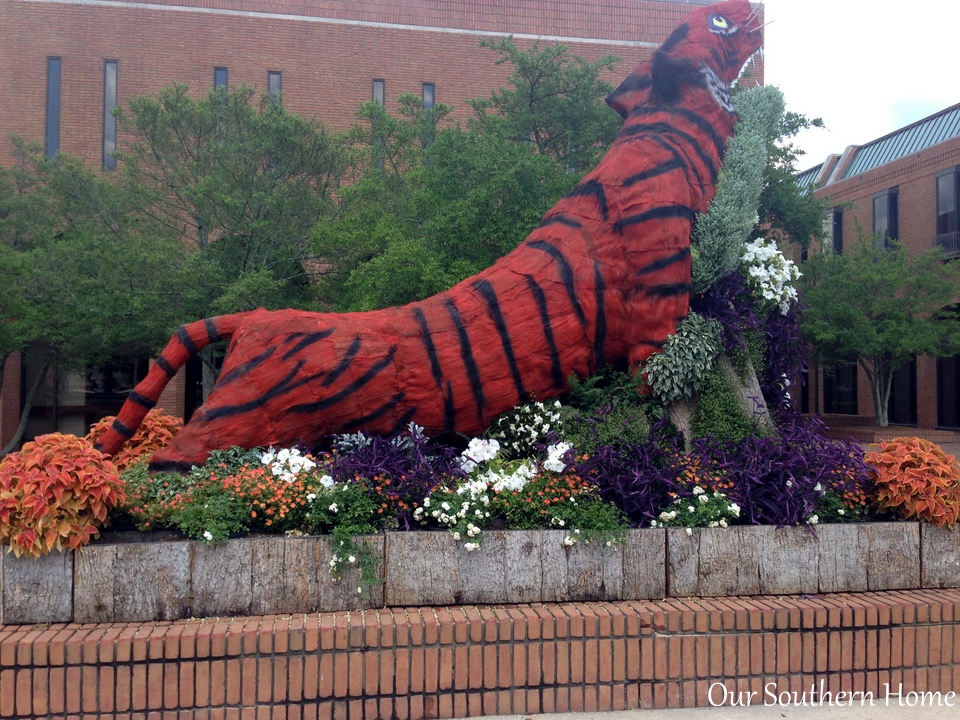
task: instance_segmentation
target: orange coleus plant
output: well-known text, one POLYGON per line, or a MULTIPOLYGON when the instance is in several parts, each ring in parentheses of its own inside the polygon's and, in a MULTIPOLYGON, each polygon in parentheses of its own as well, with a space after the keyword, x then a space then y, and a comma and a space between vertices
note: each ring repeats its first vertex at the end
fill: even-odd
POLYGON ((124 500, 123 486, 111 461, 84 439, 58 433, 41 436, 25 444, 20 451, 7 455, 0 463, 0 542, 9 544, 14 554, 35 557, 67 547, 77 549, 99 534, 98 526, 106 520, 108 510, 124 500))
POLYGON ((935 443, 915 437, 901 437, 880 443, 877 450, 865 454, 865 462, 872 467, 876 484, 876 501, 879 508, 893 510, 904 517, 924 520, 938 526, 955 525, 960 517, 960 466, 952 455, 947 455, 935 443))
MULTIPOLYGON (((147 413, 136 432, 111 459, 119 472, 123 471, 167 446, 183 426, 183 419, 165 414, 160 409, 153 409, 147 413)), ((108 415, 92 426, 85 439, 94 444, 108 431, 116 417, 108 415)))

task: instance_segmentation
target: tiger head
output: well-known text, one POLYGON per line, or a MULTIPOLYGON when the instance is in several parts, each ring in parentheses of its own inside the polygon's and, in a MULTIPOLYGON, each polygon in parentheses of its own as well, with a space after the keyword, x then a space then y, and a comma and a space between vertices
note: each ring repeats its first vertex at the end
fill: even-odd
POLYGON ((758 17, 763 5, 753 9, 749 0, 730 0, 703 7, 691 13, 670 35, 655 53, 651 61, 641 64, 606 101, 625 118, 635 106, 652 99, 654 105, 673 105, 680 101, 686 88, 696 85, 708 87, 721 105, 730 111, 728 90, 750 57, 761 47, 763 39, 758 17))
POLYGON ((748 0, 729 0, 722 3, 704 7, 692 13, 667 39, 654 55, 652 62, 653 97, 660 103, 673 104, 677 102, 685 87, 694 84, 705 84, 713 91, 721 105, 729 105, 728 88, 736 80, 745 64, 763 43, 757 18, 758 12, 753 10, 748 0))

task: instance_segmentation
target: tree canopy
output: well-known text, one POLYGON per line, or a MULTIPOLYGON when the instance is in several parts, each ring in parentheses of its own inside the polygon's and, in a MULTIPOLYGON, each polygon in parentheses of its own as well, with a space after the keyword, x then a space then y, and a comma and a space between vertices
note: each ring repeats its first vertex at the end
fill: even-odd
POLYGON ((827 366, 859 363, 870 380, 877 426, 886 426, 893 373, 920 354, 941 356, 960 352, 960 323, 950 310, 960 291, 960 265, 944 262, 939 248, 912 258, 900 242, 892 242, 888 249, 877 247, 872 238, 861 234, 857 242, 841 254, 825 252, 814 255, 803 265, 802 288, 804 302, 809 306, 802 317, 802 328, 805 338, 813 347, 822 363, 827 366))

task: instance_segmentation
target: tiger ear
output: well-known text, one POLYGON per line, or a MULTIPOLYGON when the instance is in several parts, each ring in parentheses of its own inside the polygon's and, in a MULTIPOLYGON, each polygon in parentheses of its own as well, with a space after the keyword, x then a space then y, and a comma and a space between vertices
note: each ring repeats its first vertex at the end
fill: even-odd
POLYGON ((649 100, 652 81, 651 76, 651 62, 647 61, 637 66, 633 72, 610 94, 605 99, 606 103, 622 117, 626 119, 633 108, 649 100))
POLYGON ((661 49, 654 54, 651 64, 652 89, 653 95, 657 104, 675 104, 680 100, 684 85, 696 83, 698 75, 693 62, 688 58, 681 56, 677 57, 668 53, 661 49))

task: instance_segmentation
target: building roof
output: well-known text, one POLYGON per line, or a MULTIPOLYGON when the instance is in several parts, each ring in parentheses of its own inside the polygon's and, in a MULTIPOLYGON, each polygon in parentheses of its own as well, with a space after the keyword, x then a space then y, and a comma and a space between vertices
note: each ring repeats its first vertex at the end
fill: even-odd
MULTIPOLYGON (((857 148, 840 179, 844 179, 855 176, 960 135, 960 103, 930 116, 857 148)), ((810 171, 806 171, 800 175, 804 176, 810 171)))
POLYGON ((796 175, 796 184, 803 190, 814 188, 815 181, 823 165, 823 162, 811 168, 803 171, 796 175))

